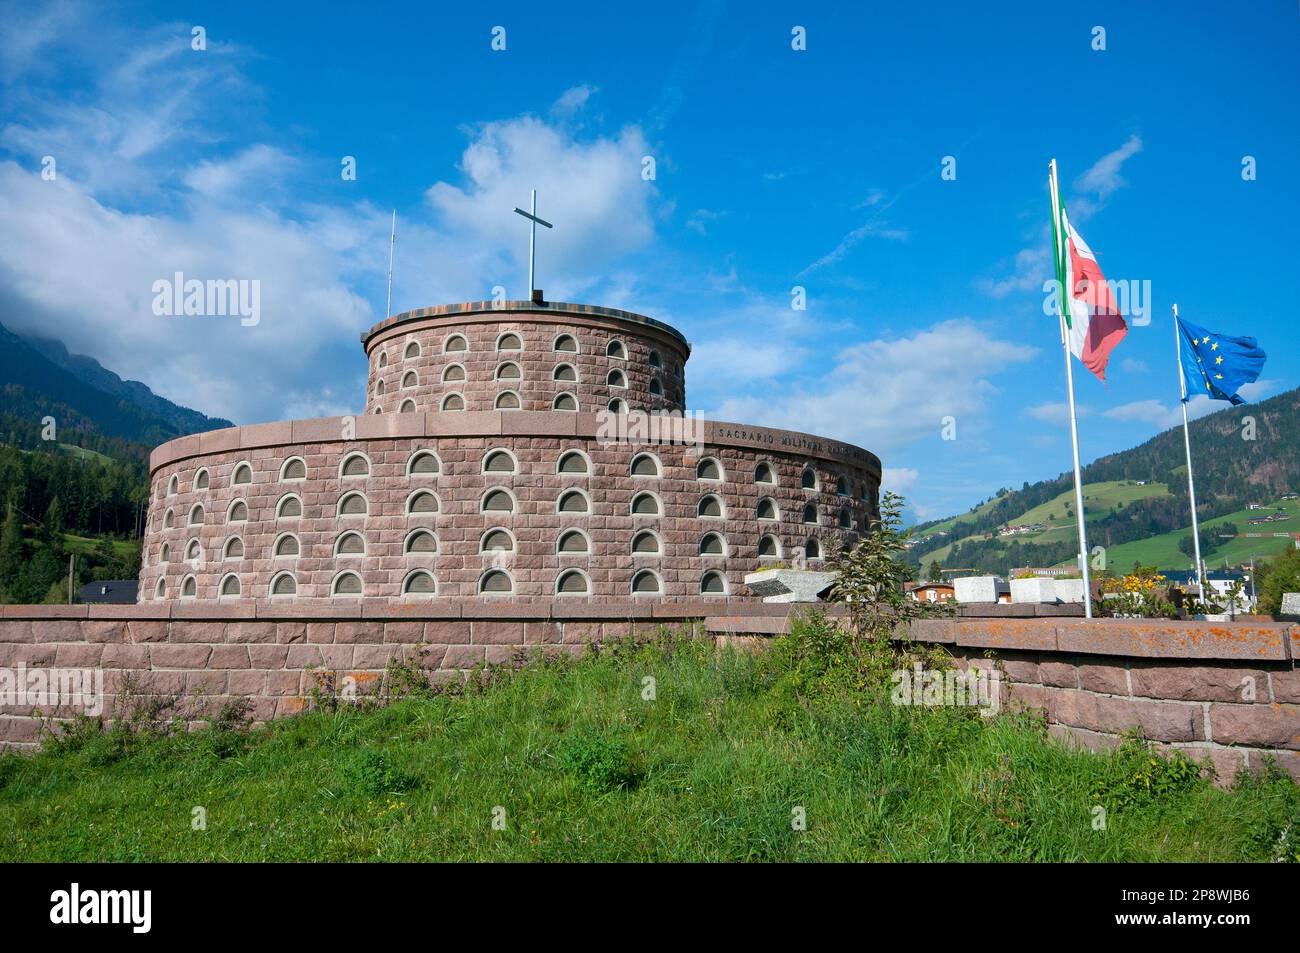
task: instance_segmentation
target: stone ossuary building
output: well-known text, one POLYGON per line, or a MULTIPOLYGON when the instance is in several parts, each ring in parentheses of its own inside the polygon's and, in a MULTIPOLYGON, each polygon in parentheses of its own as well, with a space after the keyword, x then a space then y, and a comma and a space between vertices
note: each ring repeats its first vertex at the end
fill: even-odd
POLYGON ((498 599, 639 600, 752 599, 741 578, 764 564, 820 561, 830 534, 852 539, 877 512, 881 462, 870 452, 837 441, 788 431, 703 420, 684 414, 687 340, 670 326, 639 314, 599 307, 535 301, 461 304, 416 310, 388 318, 361 336, 370 365, 364 414, 352 417, 289 421, 232 428, 177 439, 155 449, 151 459, 151 491, 141 570, 140 601, 389 601, 498 599))

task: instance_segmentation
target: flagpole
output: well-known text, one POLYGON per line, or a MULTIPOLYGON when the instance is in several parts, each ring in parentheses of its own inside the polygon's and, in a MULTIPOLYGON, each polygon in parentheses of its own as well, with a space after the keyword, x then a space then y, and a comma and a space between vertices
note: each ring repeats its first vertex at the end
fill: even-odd
MULTIPOLYGON (((1069 305, 1069 291, 1058 279, 1058 312, 1063 349, 1067 384, 1069 417, 1073 456, 1076 510, 1079 544, 1079 560, 1084 586, 1085 618, 1092 619, 1091 591, 1086 530, 1077 427, 1077 417, 1074 392, 1071 359, 1065 315, 1065 310, 1069 305)), ((1059 217, 1060 207, 1056 162, 1053 158, 1049 165, 1050 194, 1052 203, 1053 231, 1056 243, 1057 260, 1062 261, 1061 256, 1066 253, 1059 217)))
POLYGON ((1204 571, 1199 540, 1199 532, 1189 431, 1186 381, 1181 361, 1181 340, 1178 317, 1178 307, 1176 303, 1172 307, 1174 319, 1175 345, 1175 355, 1179 373, 1180 389, 1180 404, 1182 412, 1189 490, 1194 549, 1196 579, 1202 602, 1205 601, 1204 571))
POLYGON ((387 294, 386 317, 391 316, 391 296, 392 288, 393 258, 395 246, 396 214, 395 208, 392 213, 392 228, 390 242, 390 257, 388 273, 387 294))

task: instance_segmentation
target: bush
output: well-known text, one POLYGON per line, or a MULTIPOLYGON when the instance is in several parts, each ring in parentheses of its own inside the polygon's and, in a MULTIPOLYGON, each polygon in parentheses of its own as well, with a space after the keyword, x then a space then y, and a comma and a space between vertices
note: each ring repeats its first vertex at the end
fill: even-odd
POLYGON ((1184 794, 1196 788, 1208 785, 1209 781, 1201 777, 1202 767, 1177 750, 1167 759, 1153 752, 1145 742, 1133 736, 1125 738, 1116 750, 1110 774, 1095 786, 1092 795, 1094 800, 1110 810, 1140 807, 1153 802, 1161 802, 1184 794))
POLYGON ((1288 592, 1300 592, 1300 550, 1292 549, 1285 554, 1265 564, 1260 573, 1262 580, 1258 584, 1259 611, 1268 614, 1278 614, 1281 610, 1282 595, 1288 592))
POLYGON ((636 767, 629 747, 621 737, 592 729, 587 729, 567 736, 560 745, 559 759, 567 774, 577 779, 582 787, 592 793, 633 789, 640 783, 641 773, 636 767))
POLYGON ((345 782, 351 787, 372 796, 400 793, 416 786, 417 779, 393 766, 384 753, 373 749, 364 749, 345 762, 342 771, 345 782))

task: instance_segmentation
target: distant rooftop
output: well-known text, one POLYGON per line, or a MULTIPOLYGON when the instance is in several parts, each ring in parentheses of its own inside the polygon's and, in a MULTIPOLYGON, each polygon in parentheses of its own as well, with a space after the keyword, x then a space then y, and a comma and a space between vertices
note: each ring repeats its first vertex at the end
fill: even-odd
POLYGON ((112 604, 116 605, 135 604, 137 600, 138 580, 98 580, 83 585, 78 591, 78 602, 86 604, 112 604))

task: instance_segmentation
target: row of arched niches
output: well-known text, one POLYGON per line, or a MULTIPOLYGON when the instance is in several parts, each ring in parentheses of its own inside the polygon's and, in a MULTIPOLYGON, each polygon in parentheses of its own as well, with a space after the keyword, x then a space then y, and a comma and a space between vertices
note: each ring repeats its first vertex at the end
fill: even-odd
POLYGON ((673 329, 629 313, 609 312, 623 317, 565 311, 545 312, 505 309, 451 318, 398 316, 369 336, 366 344, 369 360, 366 413, 406 413, 519 410, 569 412, 682 411, 685 405, 685 365, 691 349, 673 329))

